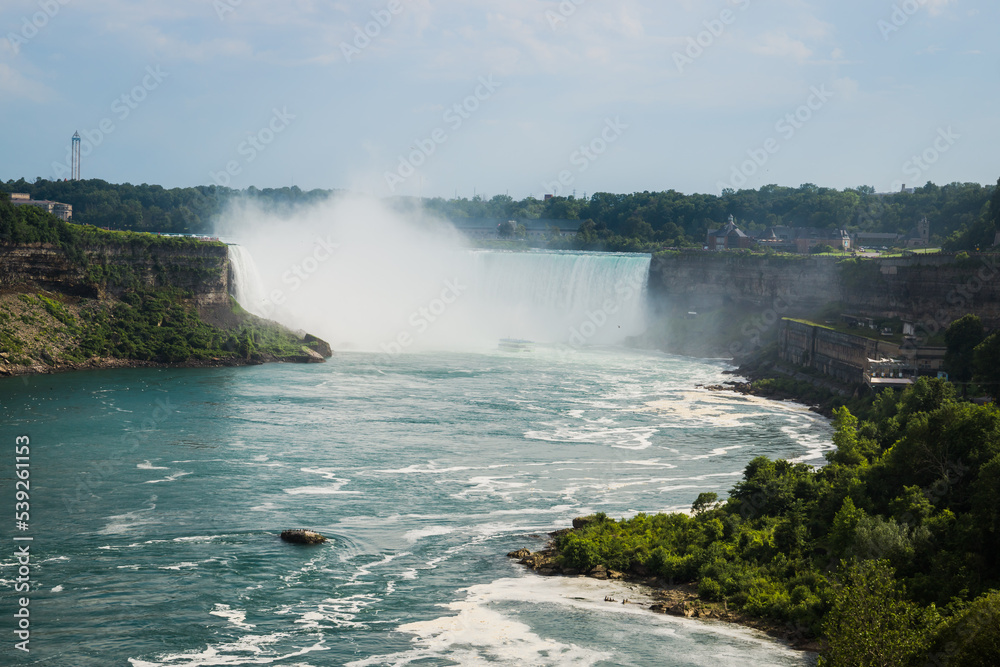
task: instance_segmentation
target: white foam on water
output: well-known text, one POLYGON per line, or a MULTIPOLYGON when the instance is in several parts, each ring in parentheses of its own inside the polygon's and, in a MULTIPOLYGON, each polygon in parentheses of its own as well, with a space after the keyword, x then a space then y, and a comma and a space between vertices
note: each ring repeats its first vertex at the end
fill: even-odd
POLYGON ((570 505, 559 505, 548 508, 527 508, 519 509, 497 510, 490 512, 487 516, 513 516, 539 514, 564 513, 572 511, 574 507, 570 505))
POLYGON ((236 627, 243 629, 253 629, 255 625, 246 623, 246 611, 232 609, 229 605, 217 603, 213 611, 209 612, 212 615, 224 618, 231 624, 236 627))
POLYGON ((730 451, 740 449, 744 447, 744 445, 736 445, 732 446, 713 449, 710 453, 707 454, 689 457, 690 460, 701 460, 726 455, 730 451))
POLYGON ((110 535, 125 534, 133 532, 137 527, 160 524, 160 522, 152 518, 156 507, 157 496, 151 496, 148 507, 144 509, 107 517, 108 523, 96 534, 105 535, 110 535))
POLYGON ((684 664, 735 667, 750 664, 761 667, 809 664, 810 657, 787 648, 758 632, 729 624, 674 617, 650 612, 647 608, 652 601, 647 590, 635 585, 585 578, 523 576, 503 579, 463 589, 465 598, 442 606, 455 613, 431 620, 402 624, 397 631, 413 634, 412 648, 406 651, 370 657, 347 664, 353 667, 367 667, 373 665, 405 665, 421 661, 439 660, 464 665, 593 665, 599 662, 630 664, 627 657, 615 655, 615 649, 627 649, 629 642, 662 643, 662 653, 668 653, 684 664), (588 647, 543 635, 523 621, 530 621, 533 608, 560 609, 559 615, 584 613, 600 626, 620 630, 613 635, 620 641, 588 647), (699 634, 716 636, 712 651, 706 652, 699 634), (628 599, 630 604, 604 602, 606 595, 617 601, 628 599))
POLYGON ((325 479, 340 482, 346 483, 346 481, 337 477, 336 470, 319 468, 300 468, 300 471, 312 474, 316 474, 319 475, 325 479))
POLYGON ((357 491, 345 491, 340 488, 349 482, 345 480, 342 483, 330 486, 313 486, 297 487, 283 490, 286 494, 293 495, 358 495, 363 492, 357 491))
POLYGON ((367 576, 371 574, 371 568, 380 567, 386 565, 399 558, 412 555, 410 552, 402 552, 397 554, 389 554, 384 556, 382 560, 366 564, 358 567, 357 571, 353 574, 349 581, 353 582, 363 576, 367 576))
POLYGON ((228 537, 232 537, 236 536, 231 534, 229 535, 224 534, 222 535, 211 535, 189 536, 185 536, 173 538, 172 542, 209 542, 228 537))
POLYGON ((158 569, 165 570, 176 570, 178 571, 184 569, 197 568, 200 563, 187 561, 167 566, 158 566, 158 569))
POLYGON ((149 484, 153 484, 169 482, 173 482, 182 477, 193 474, 192 472, 181 471, 173 475, 170 475, 163 479, 154 480, 150 480, 143 483, 149 484))
POLYGON ((251 507, 249 511, 262 512, 267 512, 275 510, 279 507, 277 504, 269 501, 262 504, 251 507))
POLYGON ((268 665, 314 652, 329 650, 322 637, 318 637, 317 643, 286 654, 276 654, 269 646, 291 636, 286 633, 274 633, 267 635, 248 635, 235 641, 208 647, 202 651, 191 651, 173 654, 165 654, 150 660, 132 658, 128 660, 132 667, 209 667, 247 665, 268 665))
POLYGON ((435 461, 430 461, 426 465, 414 464, 405 468, 381 470, 376 472, 388 474, 440 474, 473 470, 487 470, 508 467, 508 464, 499 464, 488 466, 454 466, 442 468, 437 467, 435 461))
MULTIPOLYGON (((326 598, 313 609, 300 613, 300 617, 293 622, 306 630, 321 629, 352 628, 368 629, 368 624, 356 621, 357 616, 365 609, 381 601, 381 597, 371 594, 361 594, 342 598, 326 598)), ((291 609, 285 608, 282 613, 298 613, 291 609)))
POLYGON ((605 445, 609 445, 614 448, 638 451, 644 450, 652 446, 651 438, 658 432, 660 426, 652 426, 609 428, 595 426, 578 426, 567 424, 542 423, 539 425, 552 427, 547 429, 533 429, 524 433, 524 437, 531 440, 539 440, 549 442, 574 444, 581 443, 589 443, 605 445))
POLYGON ((51 589, 51 592, 57 593, 59 592, 63 592, 64 590, 64 586, 62 585, 57 585, 51 589))
POLYGON ((497 496, 505 500, 510 500, 517 489, 522 489, 529 484, 522 482, 509 482, 504 480, 514 479, 514 476, 493 477, 481 476, 468 479, 465 483, 473 486, 451 496, 455 498, 463 499, 473 496, 497 496))
POLYGON ((148 470, 168 470, 169 468, 167 467, 153 466, 149 460, 147 460, 142 463, 136 465, 137 469, 148 470))
POLYGON ((404 538, 407 542, 414 543, 423 538, 436 536, 447 535, 455 532, 455 528, 442 526, 431 526, 426 528, 410 530, 404 534, 404 538))

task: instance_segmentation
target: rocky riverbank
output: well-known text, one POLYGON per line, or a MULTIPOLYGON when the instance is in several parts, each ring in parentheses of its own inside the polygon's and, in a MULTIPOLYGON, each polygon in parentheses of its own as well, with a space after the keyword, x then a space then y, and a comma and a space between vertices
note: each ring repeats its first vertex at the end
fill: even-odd
POLYGON ((279 356, 265 354, 253 359, 225 358, 193 359, 182 362, 164 362, 111 358, 94 358, 79 362, 67 362, 57 361, 51 364, 40 364, 26 365, 9 363, 9 354, 0 352, 0 377, 13 377, 44 374, 52 374, 76 371, 133 368, 213 368, 251 366, 269 363, 325 363, 325 358, 310 349, 308 355, 304 349, 302 355, 294 356, 279 356))
POLYGON ((603 565, 598 565, 586 572, 562 567, 555 544, 555 538, 584 526, 586 519, 574 519, 574 528, 549 533, 550 541, 544 549, 534 552, 526 548, 511 552, 506 555, 540 576, 571 576, 624 582, 638 585, 644 588, 645 597, 652 601, 647 604, 626 599, 616 600, 613 595, 605 597, 605 603, 642 604, 652 612, 675 616, 731 623, 755 629, 787 643, 798 651, 819 652, 823 646, 804 628, 773 622, 749 616, 729 607, 725 602, 710 602, 699 597, 697 583, 681 584, 665 581, 637 568, 629 572, 621 572, 609 569, 603 565))

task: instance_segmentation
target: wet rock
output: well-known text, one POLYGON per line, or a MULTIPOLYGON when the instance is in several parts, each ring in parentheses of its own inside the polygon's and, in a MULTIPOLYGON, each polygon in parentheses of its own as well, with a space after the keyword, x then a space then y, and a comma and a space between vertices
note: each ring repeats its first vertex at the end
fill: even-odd
POLYGON ((329 343, 321 339, 310 334, 306 334, 303 339, 304 343, 310 348, 315 351, 323 357, 328 358, 333 356, 333 351, 329 343))
POLYGON ((530 549, 525 548, 515 551, 509 552, 507 555, 508 558, 524 559, 531 555, 530 549))
POLYGON ((284 530, 280 536, 282 540, 293 543, 302 544, 318 544, 327 541, 327 538, 315 531, 303 529, 284 530))

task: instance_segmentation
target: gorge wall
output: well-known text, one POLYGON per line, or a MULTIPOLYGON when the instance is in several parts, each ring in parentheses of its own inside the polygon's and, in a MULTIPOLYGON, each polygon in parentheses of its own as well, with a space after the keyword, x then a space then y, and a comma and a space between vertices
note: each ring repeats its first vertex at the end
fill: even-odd
POLYGON ((189 293, 193 302, 200 308, 228 307, 230 276, 226 245, 177 239, 165 239, 161 242, 156 241, 74 247, 70 253, 49 244, 0 246, 0 289, 9 292, 37 288, 69 295, 90 298, 101 298, 128 286, 138 284, 149 288, 172 287, 189 293))
POLYGON ((988 329, 1000 328, 1000 254, 978 254, 964 259, 947 254, 882 259, 844 260, 834 257, 752 255, 738 252, 678 252, 655 255, 650 269, 649 298, 656 321, 647 342, 680 353, 738 355, 758 346, 764 334, 773 335, 777 322, 783 317, 811 317, 831 304, 847 313, 879 319, 897 318, 915 323, 918 335, 932 336, 966 313, 977 313, 988 329))

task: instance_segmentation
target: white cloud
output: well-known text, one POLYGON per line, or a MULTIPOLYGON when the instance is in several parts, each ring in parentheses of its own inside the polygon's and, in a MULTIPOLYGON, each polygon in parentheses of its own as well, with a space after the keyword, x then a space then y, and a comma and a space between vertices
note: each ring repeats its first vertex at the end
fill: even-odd
POLYGON ((941 14, 947 9, 948 5, 956 1, 957 0, 926 0, 926 6, 929 12, 932 16, 941 14))
POLYGON ((812 50, 807 47, 803 41, 792 38, 786 31, 772 31, 757 38, 750 48, 750 52, 760 55, 772 57, 790 58, 801 62, 809 58, 812 54, 812 50))
POLYGON ((44 103, 54 100, 57 96, 55 92, 43 84, 28 79, 9 65, 0 63, 0 100, 7 99, 17 100, 21 99, 39 103, 44 103))

